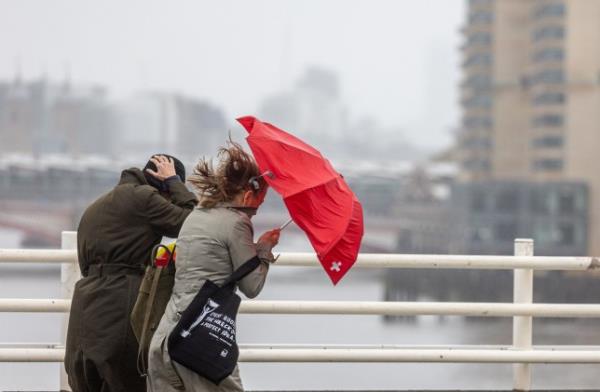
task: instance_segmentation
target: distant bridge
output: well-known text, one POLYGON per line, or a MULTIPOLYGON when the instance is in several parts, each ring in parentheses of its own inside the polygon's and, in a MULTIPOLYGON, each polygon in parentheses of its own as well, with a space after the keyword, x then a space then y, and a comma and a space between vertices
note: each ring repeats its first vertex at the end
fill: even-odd
POLYGON ((23 234, 23 246, 34 248, 39 247, 60 247, 60 230, 65 227, 76 228, 75 218, 78 214, 78 208, 72 203, 44 203, 28 201, 10 200, 0 200, 0 227, 8 229, 13 229, 23 234))
MULTIPOLYGON (((80 216, 90 202, 116 185, 119 178, 119 171, 115 168, 128 166, 86 165, 76 161, 61 164, 28 163, 0 164, 0 227, 14 229, 24 234, 24 245, 28 247, 58 247, 60 243, 59 233, 66 228, 76 229, 80 216)), ((365 235, 362 252, 388 253, 396 251, 398 234, 400 229, 398 220, 386 218, 376 218, 369 216, 365 223, 365 235)), ((274 192, 270 192, 259 214, 253 219, 257 233, 279 226, 289 218, 281 200, 274 192)), ((377 204, 377 212, 383 215, 390 206, 390 199, 385 202, 369 193, 360 196, 366 212, 370 205, 377 204)), ((392 197, 392 192, 383 189, 380 193, 392 197)), ((293 225, 286 229, 293 232, 299 229, 293 225)))
MULTIPOLYGON (((51 201, 5 199, 0 201, 0 227, 16 230, 24 234, 23 246, 30 248, 43 247, 56 248, 60 246, 60 231, 65 228, 75 229, 82 213, 90 202, 73 200, 51 201)), ((362 248, 363 252, 390 253, 395 251, 397 234, 399 227, 397 221, 390 219, 374 219, 366 221, 365 236, 362 248)), ((253 219, 256 233, 260 233, 280 226, 290 218, 282 208, 268 207, 253 219)), ((285 231, 301 233, 300 229, 294 225, 290 225, 285 231)))

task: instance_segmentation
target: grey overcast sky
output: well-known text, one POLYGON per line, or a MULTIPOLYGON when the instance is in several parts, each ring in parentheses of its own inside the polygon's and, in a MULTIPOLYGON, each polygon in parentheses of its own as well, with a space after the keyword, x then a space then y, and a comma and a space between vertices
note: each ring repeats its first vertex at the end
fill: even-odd
POLYGON ((222 108, 229 120, 238 115, 256 113, 262 99, 268 95, 290 88, 308 66, 320 66, 336 71, 340 78, 343 98, 353 119, 367 115, 372 116, 386 127, 401 130, 409 141, 430 149, 442 147, 451 140, 450 131, 458 122, 458 99, 460 27, 463 22, 465 7, 464 0, 307 0, 135 1, 113 0, 92 1, 72 0, 35 1, 31 0, 0 0, 0 79, 13 78, 18 63, 26 80, 45 74, 52 80, 62 80, 68 68, 73 81, 106 85, 115 96, 124 96, 138 89, 161 89, 180 92, 206 99, 222 108))

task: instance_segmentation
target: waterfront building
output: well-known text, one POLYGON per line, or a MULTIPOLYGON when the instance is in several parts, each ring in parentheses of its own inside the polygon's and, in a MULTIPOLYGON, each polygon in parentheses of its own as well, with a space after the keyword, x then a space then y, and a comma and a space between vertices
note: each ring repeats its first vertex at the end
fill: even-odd
POLYGON ((600 147, 600 51, 595 44, 600 38, 597 22, 600 15, 600 0, 470 0, 468 4, 463 47, 463 80, 461 86, 462 124, 457 140, 460 179, 467 184, 482 181, 524 181, 534 183, 579 183, 588 188, 587 254, 600 254, 600 174, 595 159, 600 147))

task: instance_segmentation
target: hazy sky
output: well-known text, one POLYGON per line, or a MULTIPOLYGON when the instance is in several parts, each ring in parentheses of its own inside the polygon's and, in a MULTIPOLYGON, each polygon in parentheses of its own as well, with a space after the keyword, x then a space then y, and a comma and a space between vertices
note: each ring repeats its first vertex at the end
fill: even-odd
POLYGON ((308 66, 314 65, 329 68, 339 73, 343 98, 348 105, 352 119, 370 114, 387 127, 400 129, 411 142, 431 148, 439 147, 450 141, 450 129, 458 123, 458 98, 460 27, 464 18, 464 0, 358 0, 162 1, 0 0, 0 48, 2 52, 0 78, 12 78, 19 63, 25 78, 34 78, 46 73, 51 79, 62 80, 68 68, 74 82, 106 84, 116 96, 124 96, 138 89, 162 89, 181 92, 206 99, 223 108, 228 118, 255 113, 265 96, 290 87, 308 66))

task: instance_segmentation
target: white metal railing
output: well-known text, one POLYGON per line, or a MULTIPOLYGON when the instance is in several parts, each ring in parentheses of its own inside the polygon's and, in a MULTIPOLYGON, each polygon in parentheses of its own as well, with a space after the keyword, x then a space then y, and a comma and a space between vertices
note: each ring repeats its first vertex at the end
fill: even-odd
MULTIPOLYGON (((472 349, 450 348, 420 348, 416 349, 404 348, 345 348, 341 349, 328 347, 314 348, 291 347, 287 348, 246 348, 241 345, 239 361, 244 362, 374 362, 384 363, 388 362, 469 363, 520 363, 524 364, 543 363, 566 364, 600 363, 600 359, 597 350, 578 349, 572 350, 550 348, 548 349, 520 350, 512 348, 504 349, 472 349)), ((65 352, 64 348, 2 348, 0 352, 0 362, 62 362, 65 352)))
MULTIPOLYGON (((600 318, 600 304, 520 304, 489 302, 466 303, 462 302, 392 302, 358 301, 275 301, 243 300, 239 310, 243 314, 278 314, 297 315, 302 314, 325 315, 375 315, 408 316, 424 315, 431 316, 505 317, 520 316, 563 318, 600 318)), ((0 299, 0 312, 15 312, 19 313, 44 312, 69 312, 71 300, 61 299, 0 299)))
MULTIPOLYGON (((337 301, 242 301, 240 313, 259 314, 392 315, 397 316, 422 315, 451 315, 485 317, 513 317, 513 345, 509 347, 471 346, 437 347, 346 345, 342 346, 274 345, 240 345, 240 361, 247 362, 441 362, 514 363, 514 389, 529 390, 531 377, 530 363, 600 363, 600 347, 586 346, 532 347, 532 317, 567 317, 600 318, 600 304, 533 304, 533 270, 600 270, 600 259, 588 257, 547 257, 533 256, 533 240, 515 240, 515 256, 402 255, 394 254, 361 254, 353 268, 503 269, 514 270, 514 303, 411 302, 337 301)), ((62 250, 26 250, 0 249, 0 262, 14 262, 61 263, 62 299, 0 299, 0 312, 68 312, 74 284, 80 277, 76 259, 76 232, 62 232, 62 250)), ((64 357, 64 347, 62 343, 58 345, 26 346, 12 344, 0 346, 0 362, 61 362, 64 357)), ((278 266, 319 266, 315 255, 310 253, 283 253, 277 263, 278 266)), ((64 372, 61 378, 61 389, 68 389, 64 372)), ((65 314, 63 333, 65 333, 69 314, 65 314)))
MULTIPOLYGON (((498 270, 530 269, 539 270, 563 270, 582 271, 596 269, 600 271, 600 258, 588 257, 571 257, 511 255, 501 256, 445 255, 435 255, 383 254, 360 254, 353 268, 367 268, 371 269, 392 268, 439 269, 465 269, 498 270)), ((60 249, 48 250, 8 249, 0 249, 0 262, 41 263, 74 263, 77 259, 77 254, 75 250, 60 249)), ((283 253, 275 265, 280 266, 303 267, 314 267, 319 266, 315 253, 283 253)))

